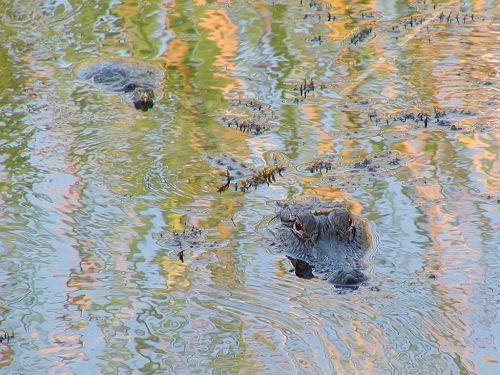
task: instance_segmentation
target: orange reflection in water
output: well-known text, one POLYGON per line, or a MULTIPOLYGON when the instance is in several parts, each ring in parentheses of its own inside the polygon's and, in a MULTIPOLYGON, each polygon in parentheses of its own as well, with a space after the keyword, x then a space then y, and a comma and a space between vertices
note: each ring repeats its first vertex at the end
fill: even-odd
POLYGON ((184 90, 191 86, 189 82, 190 78, 189 75, 189 71, 185 64, 183 60, 185 59, 188 52, 189 48, 188 42, 180 39, 173 39, 169 41, 167 51, 158 59, 165 61, 167 67, 176 67, 178 71, 182 74, 183 78, 183 86, 184 90))
POLYGON ((497 194, 500 192, 500 166, 499 149, 495 147, 499 144, 500 136, 500 131, 494 129, 491 133, 491 144, 486 143, 478 134, 458 134, 457 137, 458 141, 465 145, 467 149, 474 151, 470 158, 472 162, 474 171, 477 172, 475 179, 484 189, 486 193, 497 194))
POLYGON ((214 77, 220 77, 225 79, 226 83, 222 91, 227 94, 241 86, 238 80, 229 78, 235 67, 234 61, 238 46, 239 39, 237 35, 237 26, 231 20, 228 15, 226 10, 207 9, 205 15, 199 23, 200 26, 208 31, 208 39, 215 42, 220 51, 215 57, 214 66, 223 70, 214 72, 214 77))
POLYGON ((13 359, 12 354, 13 356, 14 352, 10 347, 6 345, 2 345, 2 347, 0 347, 0 368, 7 366, 11 363, 13 359))
POLYGON ((317 135, 317 139, 318 139, 316 148, 318 155, 325 153, 331 152, 334 145, 331 134, 323 129, 320 119, 323 112, 319 106, 313 104, 303 105, 303 111, 307 117, 307 121, 312 124, 312 126, 317 135))
MULTIPOLYGON (((444 177, 429 175, 429 171, 435 167, 442 168, 441 164, 450 162, 454 156, 454 151, 442 132, 430 132, 417 134, 412 141, 405 141, 398 145, 398 150, 412 157, 412 161, 407 164, 408 169, 412 172, 413 178, 425 180, 432 178, 432 182, 425 185, 415 186, 416 194, 426 202, 420 209, 426 213, 428 230, 432 243, 432 252, 425 257, 425 263, 424 272, 430 273, 439 272, 439 280, 435 294, 454 302, 456 310, 461 312, 461 325, 454 327, 448 326, 444 328, 453 332, 454 344, 440 333, 435 334, 436 340, 443 351, 452 353, 460 351, 462 365, 467 363, 473 352, 466 340, 470 332, 465 332, 463 328, 472 326, 473 307, 469 299, 474 293, 474 285, 484 281, 484 271, 481 267, 465 266, 464 259, 469 264, 477 264, 481 256, 481 249, 472 247, 468 245, 467 233, 470 229, 466 223, 470 213, 468 206, 460 203, 470 201, 469 194, 462 189, 461 196, 451 200, 442 193, 449 183, 444 177), (448 280, 457 280, 451 284, 448 280), (456 276, 459 272, 461 277, 456 276), (465 278, 466 282, 461 281, 465 278)), ((471 137, 458 136, 472 150, 481 149, 482 152, 471 157, 475 171, 484 171, 484 165, 494 157, 485 150, 485 145, 471 137)), ((421 326, 423 335, 435 333, 426 332, 431 329, 422 318, 421 326)), ((458 176, 469 171, 457 169, 453 174, 458 176)), ((485 181, 477 180, 475 181, 485 185, 485 181)))

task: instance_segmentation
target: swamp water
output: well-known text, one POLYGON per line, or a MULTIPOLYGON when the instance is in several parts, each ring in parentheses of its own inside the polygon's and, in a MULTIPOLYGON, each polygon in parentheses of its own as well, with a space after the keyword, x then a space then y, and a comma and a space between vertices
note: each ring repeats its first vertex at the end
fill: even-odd
POLYGON ((182 374, 186 373, 427 374, 499 374, 499 340, 499 205, 498 4, 494 1, 181 1, 21 1, 0 0, 0 331, 14 336, 0 339, 0 374, 182 374), (373 224, 377 246, 366 258, 368 283, 346 293, 320 279, 304 280, 293 275, 289 261, 270 247, 266 225, 275 213, 274 201, 305 197, 346 201, 352 212, 373 224), (107 92, 77 78, 76 70, 81 63, 111 57, 152 63, 164 72, 164 84, 152 110, 137 111, 127 96, 107 92), (225 186, 226 172, 214 160, 233 157, 249 176, 282 163, 285 169, 254 186, 225 186))

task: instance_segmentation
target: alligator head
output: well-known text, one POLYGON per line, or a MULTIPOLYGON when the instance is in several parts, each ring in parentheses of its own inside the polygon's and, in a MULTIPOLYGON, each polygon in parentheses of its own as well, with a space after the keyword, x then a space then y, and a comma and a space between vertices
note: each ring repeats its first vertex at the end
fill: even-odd
POLYGON ((134 83, 128 83, 124 88, 124 92, 128 93, 132 93, 132 99, 134 103, 135 108, 139 110, 146 111, 154 106, 154 101, 155 96, 153 88, 148 87, 142 85, 138 85, 134 83))
POLYGON ((338 204, 327 204, 316 201, 307 201, 300 203, 283 203, 278 213, 271 221, 269 227, 275 238, 276 244, 286 255, 294 267, 297 276, 305 278, 311 278, 315 276, 323 277, 339 287, 354 287, 367 279, 362 270, 362 258, 370 247, 370 238, 366 223, 353 215, 345 208, 338 204))

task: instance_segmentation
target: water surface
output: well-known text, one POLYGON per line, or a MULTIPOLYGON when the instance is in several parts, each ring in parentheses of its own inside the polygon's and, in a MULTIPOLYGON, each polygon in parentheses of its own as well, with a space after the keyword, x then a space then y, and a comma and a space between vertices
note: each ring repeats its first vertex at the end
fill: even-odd
POLYGON ((0 345, 0 372, 8 374, 254 373, 499 374, 499 205, 498 20, 495 1, 203 1, 0 1, 0 316, 0 329, 16 336, 0 345), (265 226, 274 213, 274 201, 314 195, 324 200, 343 199, 355 213, 374 224, 378 245, 367 259, 370 282, 353 292, 344 293, 321 280, 301 280, 291 273, 289 261, 269 247, 265 226), (78 79, 74 71, 80 63, 108 57, 129 58, 154 64, 166 74, 162 97, 149 112, 136 111, 126 97, 106 92, 78 79), (217 193, 225 174, 208 162, 207 156, 231 155, 252 168, 268 167, 277 155, 289 165, 282 177, 244 193, 233 189, 217 193), (220 118, 239 100, 255 99, 268 107, 267 130, 258 135, 226 127, 220 118), (193 229, 203 231, 198 240, 184 241, 184 264, 178 259, 179 246, 170 236, 193 229), (331 158, 335 168, 310 174, 306 164, 321 157, 331 158), (429 125, 405 117, 408 113, 430 113, 429 125), (378 166, 372 170, 351 168, 366 159, 378 166), (304 79, 314 81, 314 90, 300 96, 304 79))

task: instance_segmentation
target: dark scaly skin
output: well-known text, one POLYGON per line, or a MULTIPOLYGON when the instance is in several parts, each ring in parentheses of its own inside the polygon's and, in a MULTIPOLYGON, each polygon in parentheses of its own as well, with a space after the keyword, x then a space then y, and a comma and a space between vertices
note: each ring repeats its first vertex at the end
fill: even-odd
POLYGON ((335 203, 322 203, 316 200, 310 200, 300 203, 287 203, 281 204, 281 209, 269 225, 269 229, 273 234, 279 247, 286 255, 294 267, 296 275, 303 278, 311 278, 315 276, 321 276, 338 287, 355 287, 367 279, 362 270, 362 260, 367 251, 371 246, 371 238, 366 223, 353 215, 345 208, 335 203))

